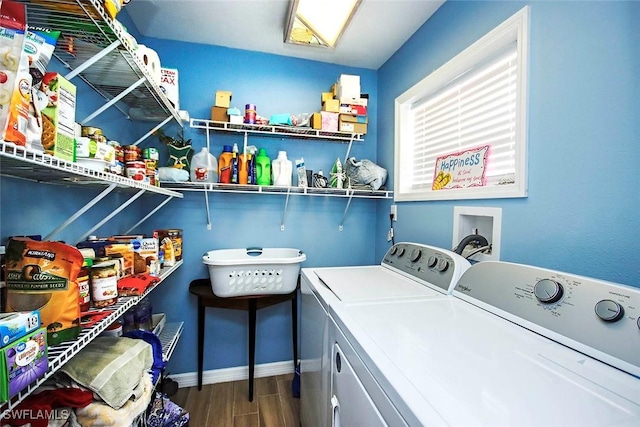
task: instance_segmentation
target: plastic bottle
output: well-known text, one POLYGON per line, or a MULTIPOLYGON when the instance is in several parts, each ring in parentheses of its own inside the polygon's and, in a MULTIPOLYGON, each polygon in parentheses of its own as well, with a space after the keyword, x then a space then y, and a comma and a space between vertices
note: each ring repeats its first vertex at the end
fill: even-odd
POLYGON ((224 145, 223 150, 219 157, 218 162, 218 167, 219 183, 231 183, 231 169, 232 151, 232 147, 229 145, 224 145))
POLYGON ((310 183, 307 182, 307 175, 305 166, 304 162, 304 158, 301 158, 296 160, 296 166, 298 181, 298 187, 308 187, 310 183))
POLYGON ((196 154, 192 157, 191 164, 190 178, 191 182, 196 182, 205 183, 203 182, 213 183, 218 181, 218 163, 215 157, 210 153, 206 147, 203 147, 200 152, 196 154))
POLYGON ((232 152, 231 169, 231 183, 238 184, 239 182, 239 168, 238 147, 237 143, 234 143, 232 152))
POLYGON ((272 162, 273 182, 274 186, 292 186, 292 161, 287 159, 287 155, 285 151, 279 151, 277 159, 272 162))
POLYGON ((256 152, 257 148, 254 146, 248 146, 247 149, 249 150, 247 168, 247 172, 248 176, 247 178, 248 184, 255 185, 257 182, 256 159, 256 152))
POLYGON ((271 161, 267 154, 266 149, 260 147, 258 154, 256 158, 256 185, 271 185, 271 161))

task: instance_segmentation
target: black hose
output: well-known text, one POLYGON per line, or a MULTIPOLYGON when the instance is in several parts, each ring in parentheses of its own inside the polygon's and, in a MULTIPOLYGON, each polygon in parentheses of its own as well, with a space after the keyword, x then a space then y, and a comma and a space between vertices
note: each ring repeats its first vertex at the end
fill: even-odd
POLYGON ((454 252, 461 255, 464 250, 469 243, 476 242, 479 247, 489 246, 489 244, 486 238, 481 235, 477 234, 473 234, 467 236, 463 238, 455 249, 454 252))

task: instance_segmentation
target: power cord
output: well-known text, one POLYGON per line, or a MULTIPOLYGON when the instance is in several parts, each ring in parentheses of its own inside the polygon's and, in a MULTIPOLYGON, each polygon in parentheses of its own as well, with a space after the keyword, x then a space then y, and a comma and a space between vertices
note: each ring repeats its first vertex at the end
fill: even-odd
POLYGON ((392 245, 392 247, 395 243, 394 238, 394 231, 393 227, 394 215, 392 214, 390 214, 390 228, 388 232, 388 241, 390 241, 392 245))

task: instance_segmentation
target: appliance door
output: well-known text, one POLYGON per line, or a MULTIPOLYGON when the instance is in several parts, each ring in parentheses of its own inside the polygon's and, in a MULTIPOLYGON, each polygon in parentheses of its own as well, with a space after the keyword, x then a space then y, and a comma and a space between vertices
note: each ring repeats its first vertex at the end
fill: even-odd
POLYGON ((329 320, 327 312, 314 293, 304 274, 301 280, 301 346, 300 408, 301 426, 306 427, 325 427, 329 425, 330 401, 330 353, 329 320))
POLYGON ((370 427, 387 426, 378 410, 360 381, 356 373, 350 364, 346 355, 341 349, 336 342, 333 347, 331 376, 332 380, 332 390, 331 399, 332 411, 331 418, 332 420, 331 427, 350 426, 355 426, 360 425, 370 427))

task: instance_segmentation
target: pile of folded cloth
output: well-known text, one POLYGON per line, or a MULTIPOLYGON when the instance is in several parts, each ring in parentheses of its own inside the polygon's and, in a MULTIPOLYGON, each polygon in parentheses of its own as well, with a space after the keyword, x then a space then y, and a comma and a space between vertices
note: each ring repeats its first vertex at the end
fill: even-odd
MULTIPOLYGON (((154 386, 150 372, 154 362, 154 351, 151 344, 142 339, 123 337, 97 337, 64 365, 33 394, 27 397, 18 407, 21 411, 12 411, 12 414, 23 415, 32 418, 33 410, 56 411, 56 419, 68 414, 65 426, 79 425, 84 427, 97 426, 109 427, 131 426, 135 421, 147 408, 152 400, 154 386)), ((32 427, 46 427, 50 420, 14 419, 10 418, 3 421, 9 425, 19 426, 30 420, 32 427)))

